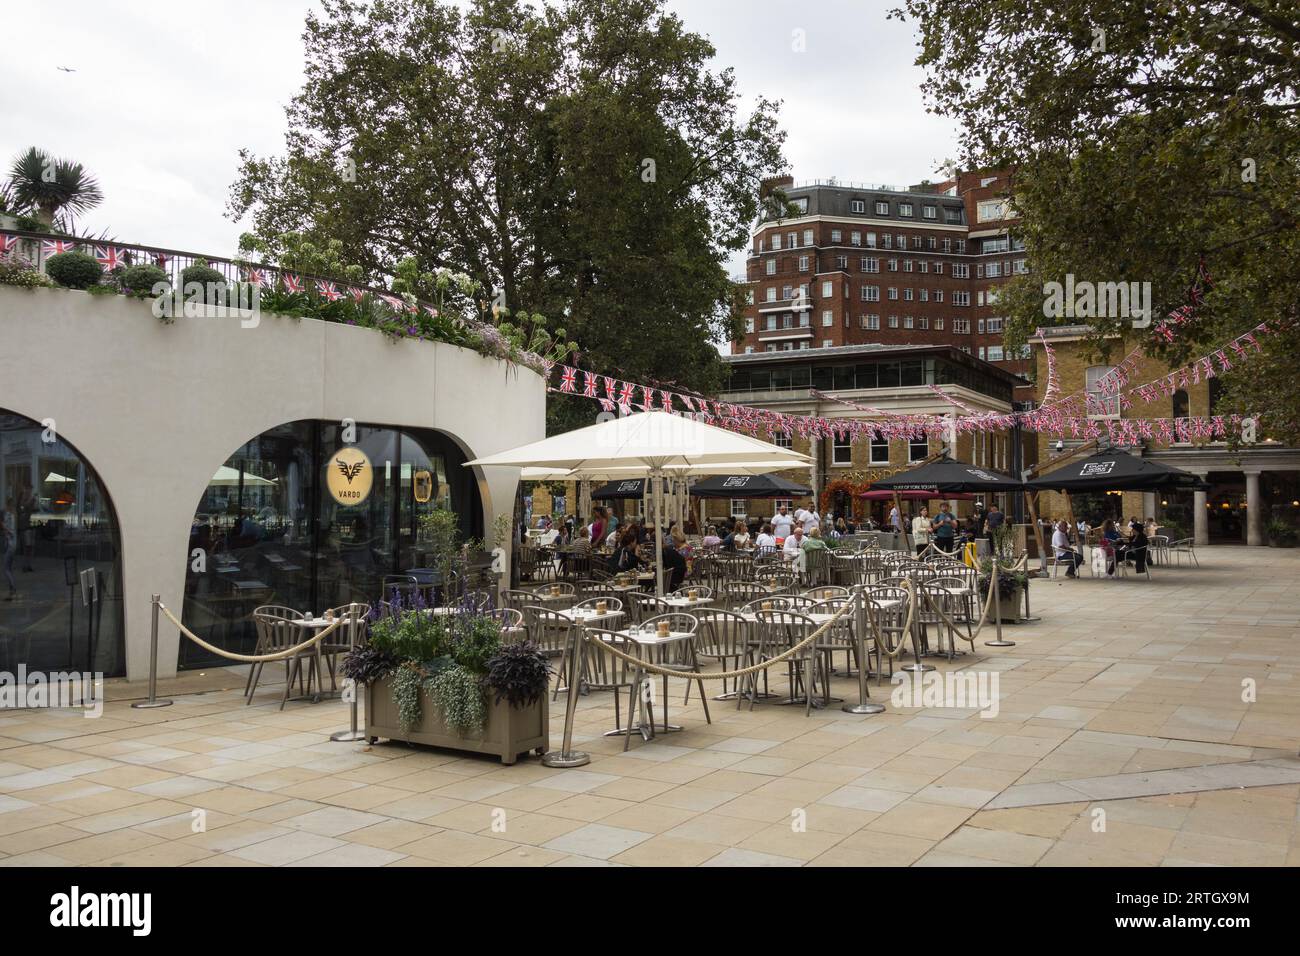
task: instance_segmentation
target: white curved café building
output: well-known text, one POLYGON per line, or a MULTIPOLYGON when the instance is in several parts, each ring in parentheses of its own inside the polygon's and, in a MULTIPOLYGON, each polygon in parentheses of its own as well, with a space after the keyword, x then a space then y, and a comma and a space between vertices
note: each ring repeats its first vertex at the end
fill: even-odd
MULTIPOLYGON (((312 610, 380 597, 383 575, 422 565, 417 530, 421 516, 440 506, 457 512, 464 534, 483 537, 498 513, 511 514, 518 475, 513 469, 472 470, 461 463, 545 437, 545 386, 539 374, 458 347, 429 341, 391 341, 373 329, 263 314, 255 327, 243 327, 239 318, 178 318, 173 325, 159 322, 146 301, 67 290, 0 287, 0 504, 18 528, 14 599, 0 602, 0 670, 85 668, 137 680, 148 676, 151 595, 157 593, 190 627, 216 645, 246 653, 253 647, 252 608, 268 603, 312 610), (330 474, 345 447, 363 452, 371 485, 362 500, 349 503, 330 492, 330 474), (98 633, 93 637, 76 583, 80 570, 100 569, 104 584, 98 633)), ((160 629, 159 675, 219 663, 166 626, 160 629)), ((0 576, 0 597, 8 595, 8 582, 0 576)))

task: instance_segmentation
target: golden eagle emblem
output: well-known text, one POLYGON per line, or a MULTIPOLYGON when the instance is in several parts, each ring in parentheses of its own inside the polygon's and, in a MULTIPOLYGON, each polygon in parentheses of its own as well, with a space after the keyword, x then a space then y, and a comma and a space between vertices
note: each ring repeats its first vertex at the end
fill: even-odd
POLYGON ((336 463, 344 477, 345 477, 350 485, 353 481, 362 471, 365 466, 365 461, 356 461, 350 465, 341 460, 336 458, 336 463))

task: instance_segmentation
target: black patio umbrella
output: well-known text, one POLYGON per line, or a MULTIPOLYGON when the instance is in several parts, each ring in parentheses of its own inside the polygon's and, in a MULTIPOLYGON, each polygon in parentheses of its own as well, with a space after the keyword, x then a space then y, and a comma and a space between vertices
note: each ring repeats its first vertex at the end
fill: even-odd
POLYGON ((910 470, 872 481, 870 490, 948 492, 955 493, 989 491, 1024 491, 1024 484, 1018 479, 990 469, 973 466, 945 456, 910 470))
POLYGON ((1034 489, 1068 492, 1135 491, 1152 491, 1170 489, 1206 490, 1208 486, 1196 475, 1146 458, 1140 458, 1117 449, 1108 449, 1067 464, 1028 482, 1027 486, 1034 489))
POLYGON ((773 474, 755 475, 723 475, 711 476, 695 483, 690 490, 692 495, 701 498, 771 499, 801 497, 811 495, 813 489, 773 474))
MULTIPOLYGON (((646 479, 641 478, 612 481, 602 486, 591 493, 591 498, 604 500, 621 499, 638 499, 643 497, 646 479)), ((665 493, 667 493, 667 485, 665 481, 665 493)))

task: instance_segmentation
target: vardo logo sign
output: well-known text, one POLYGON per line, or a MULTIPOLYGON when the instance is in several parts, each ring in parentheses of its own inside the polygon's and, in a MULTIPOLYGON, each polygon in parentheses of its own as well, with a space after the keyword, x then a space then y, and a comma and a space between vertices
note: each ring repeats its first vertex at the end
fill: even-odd
POLYGON ((328 490, 335 501, 344 506, 356 506, 365 501, 371 492, 373 480, 373 470, 368 456, 358 448, 346 447, 341 449, 330 458, 326 471, 326 482, 328 490))
POLYGON ((1116 461, 1110 461, 1085 463, 1080 470, 1080 477, 1093 477, 1102 476, 1110 474, 1116 464, 1116 461))

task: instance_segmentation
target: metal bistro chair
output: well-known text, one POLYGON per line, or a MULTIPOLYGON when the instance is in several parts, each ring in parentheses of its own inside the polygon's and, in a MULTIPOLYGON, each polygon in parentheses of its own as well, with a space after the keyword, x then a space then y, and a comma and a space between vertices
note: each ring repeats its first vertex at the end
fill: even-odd
MULTIPOLYGON (((566 652, 571 635, 572 623, 569 619, 548 608, 537 606, 529 606, 522 609, 523 616, 531 638, 545 657, 552 659, 561 659, 566 652)), ((557 681, 553 700, 558 699, 558 694, 564 681, 563 666, 556 667, 557 681)))
MULTIPOLYGON (((308 632, 289 618, 277 615, 254 615, 258 633, 258 642, 263 648, 263 653, 269 654, 287 650, 303 642, 308 632)), ((282 711, 289 697, 294 679, 298 678, 300 691, 304 694, 311 693, 314 677, 317 687, 320 683, 319 658, 315 649, 320 645, 314 645, 284 659, 286 674, 285 686, 280 705, 282 711), (308 664, 305 689, 303 685, 303 662, 308 664)), ((250 703, 261 675, 263 665, 258 662, 246 704, 250 703)))
POLYGON ((1169 551, 1170 545, 1170 541, 1168 537, 1163 535, 1155 535, 1150 537, 1150 553, 1156 564, 1163 566, 1169 565, 1170 561, 1170 556, 1169 551))
MULTIPOLYGON (((295 620, 302 620, 308 616, 303 613, 287 606, 265 605, 254 609, 253 618, 257 635, 253 652, 253 657, 267 653, 266 632, 262 625, 258 623, 259 618, 295 620)), ((255 663, 250 666, 246 681, 244 695, 249 703, 258 677, 260 678, 262 663, 255 663)))
MULTIPOLYGON (((823 705, 828 706, 833 702, 840 702, 843 698, 832 698, 830 694, 830 678, 834 670, 833 655, 838 652, 845 653, 846 677, 856 673, 852 667, 862 667, 862 662, 858 660, 857 645, 853 629, 855 617, 851 608, 830 626, 813 645, 821 659, 823 680, 823 705)), ((823 600, 810 608, 809 613, 835 614, 851 604, 852 598, 846 596, 823 600)))
MULTIPOLYGON (((684 703, 689 702, 690 684, 690 675, 700 673, 700 669, 696 647, 699 622, 695 616, 688 613, 674 611, 656 615, 642 621, 640 627, 644 629, 655 630, 661 621, 668 621, 669 631, 689 633, 692 637, 683 643, 685 661, 679 663, 670 661, 666 652, 668 645, 661 649, 660 660, 656 663, 661 667, 679 672, 687 679, 687 683, 684 703)), ((696 680, 707 723, 711 723, 707 698, 702 680, 696 680)), ((668 676, 663 674, 664 714, 664 723, 667 727, 668 676)))
POLYGON ((1194 563, 1199 569, 1199 560, 1195 553, 1195 538, 1184 538, 1169 543, 1168 552, 1176 559, 1176 563, 1181 564, 1184 555, 1189 559, 1189 565, 1194 563))
POLYGON ((702 585, 688 584, 671 593, 669 596, 676 598, 688 598, 690 591, 696 591, 698 599, 705 600, 711 600, 714 595, 713 589, 707 585, 702 585))
POLYGON ((405 607, 414 603, 416 594, 420 593, 421 586, 418 578, 412 575, 404 574, 388 574, 383 577, 380 599, 396 603, 393 598, 398 598, 405 607))
POLYGON ((501 607, 489 611, 488 616, 500 623, 503 643, 516 643, 526 638, 528 633, 524 623, 524 617, 521 610, 511 607, 501 607))
POLYGON ((1151 553, 1149 545, 1128 549, 1119 556, 1116 563, 1121 577, 1127 577, 1129 570, 1129 557, 1135 558, 1133 568, 1134 574, 1144 574, 1149 582, 1151 578, 1150 573, 1151 553), (1141 571, 1137 570, 1140 565, 1141 571))
MULTIPOLYGON (((817 629, 817 625, 805 614, 790 610, 760 611, 755 614, 761 636, 762 658, 769 659, 804 641, 817 629)), ((816 694, 816 647, 810 644, 799 653, 786 660, 787 674, 790 690, 789 703, 797 703, 799 695, 802 690, 806 716, 810 715, 816 694)))
POLYGON ((364 643, 368 628, 368 617, 371 609, 369 605, 355 603, 330 609, 325 613, 343 621, 335 632, 317 645, 317 655, 325 660, 331 680, 331 691, 337 690, 336 677, 337 658, 350 652, 356 647, 364 643))
POLYGON ((627 595, 631 608, 633 623, 639 623, 653 616, 671 611, 670 606, 662 599, 654 595, 631 591, 627 595))
POLYGON ((534 603, 536 598, 533 591, 518 589, 502 589, 501 594, 501 607, 506 608, 512 608, 520 610, 534 603))
POLYGON ((936 653, 943 653, 944 635, 948 638, 947 658, 953 660, 957 653, 955 644, 956 632, 947 622, 953 618, 950 608, 952 596, 946 588, 938 584, 933 579, 919 582, 915 586, 918 603, 914 622, 920 627, 922 647, 928 653, 930 627, 934 628, 936 637, 935 646, 936 653))
POLYGON ((831 567, 830 550, 823 548, 816 549, 805 549, 803 554, 804 564, 803 578, 808 586, 815 586, 830 583, 830 571, 831 567))
MULTIPOLYGON (((699 625, 697 654, 707 660, 715 660, 719 662, 723 670, 727 670, 730 661, 738 669, 745 654, 750 627, 750 622, 736 612, 726 610, 705 608, 695 612, 699 625)), ((739 695, 739 679, 736 680, 736 688, 731 692, 727 692, 727 681, 725 677, 722 682, 722 694, 715 696, 714 700, 727 700, 739 695)))
POLYGON ((605 736, 623 735, 625 739, 624 751, 628 750, 634 726, 634 718, 639 699, 638 686, 641 670, 610 652, 609 648, 614 647, 625 654, 640 658, 640 646, 610 630, 589 627, 585 632, 586 638, 583 649, 584 677, 586 687, 592 691, 612 690, 615 698, 615 730, 606 732, 605 736), (620 723, 620 690, 626 690, 628 695, 628 712, 626 729, 620 723))
MULTIPOLYGON (((864 594, 864 606, 868 619, 868 633, 865 638, 872 642, 875 655, 878 686, 884 680, 884 659, 889 661, 889 676, 892 680, 894 654, 890 653, 889 648, 897 648, 907 639, 906 626, 908 607, 908 593, 901 588, 881 586, 868 589, 864 594)), ((915 639, 914 631, 911 636, 915 639)))
POLYGON ((748 603, 763 597, 767 592, 750 582, 742 581, 727 581, 721 585, 717 593, 720 603, 724 609, 736 609, 748 603))

